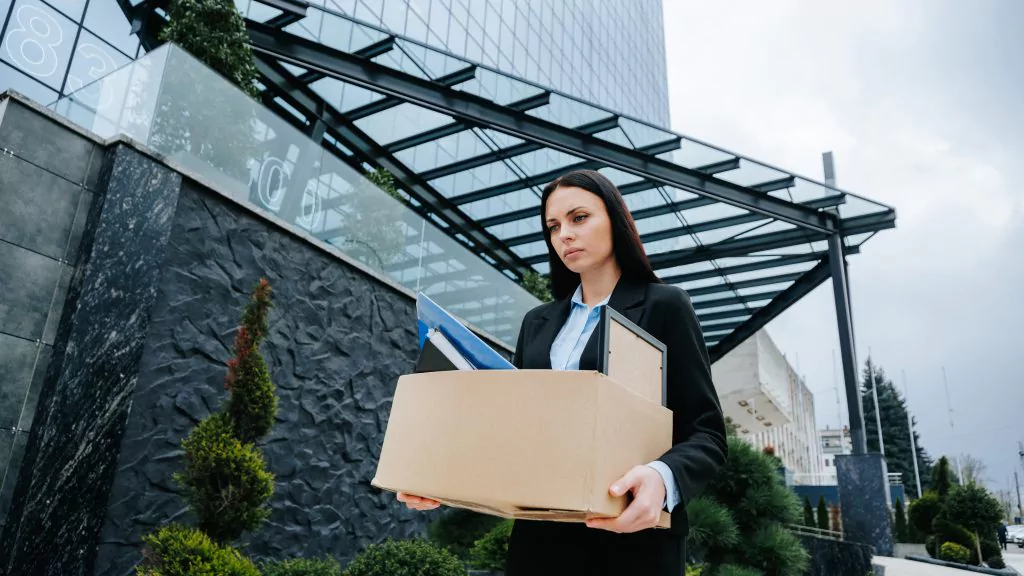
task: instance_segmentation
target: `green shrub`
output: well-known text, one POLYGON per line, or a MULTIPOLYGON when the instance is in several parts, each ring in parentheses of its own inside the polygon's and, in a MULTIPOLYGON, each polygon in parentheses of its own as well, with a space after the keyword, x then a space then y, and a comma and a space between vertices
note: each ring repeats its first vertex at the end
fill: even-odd
POLYGON ((996 540, 983 537, 980 541, 980 545, 982 558, 991 558, 995 556, 1001 556, 1001 545, 996 540))
POLYGON ((806 495, 804 498, 804 525, 811 528, 815 528, 816 526, 814 511, 809 499, 806 495))
POLYGON ((909 538, 907 527, 907 520, 902 499, 897 498, 894 514, 894 538, 896 542, 908 542, 909 538))
POLYGON ((1002 569, 1006 568, 1006 564, 1001 555, 995 555, 986 560, 986 563, 988 567, 996 569, 1002 569))
POLYGON ((970 531, 963 527, 942 519, 935 520, 935 532, 936 540, 939 545, 940 558, 941 554, 942 544, 951 542, 959 545, 967 549, 969 555, 967 563, 975 565, 979 563, 977 552, 977 546, 975 536, 970 531))
POLYGON ((685 569, 685 576, 703 576, 705 571, 705 566, 702 564, 695 565, 687 565, 685 569))
POLYGON ((399 541, 389 540, 382 544, 374 544, 369 546, 353 559, 344 572, 344 576, 466 576, 467 572, 460 560, 450 552, 422 540, 399 541))
POLYGON ((145 548, 143 552, 143 561, 136 569, 137 576, 260 576, 260 572, 252 562, 230 547, 218 545, 202 532, 196 529, 172 524, 144 537, 145 548))
POLYGON ((808 569, 810 562, 809 555, 795 535, 781 525, 775 524, 768 524, 759 529, 749 538, 744 540, 740 554, 744 565, 755 568, 767 574, 794 575, 804 574, 808 569))
POLYGON ((743 566, 728 564, 720 567, 714 574, 714 576, 762 576, 762 572, 754 569, 743 566))
POLYGON ((324 558, 297 558, 267 563, 261 566, 262 576, 342 576, 342 571, 338 562, 331 557, 324 558))
POLYGON ((820 495, 817 507, 817 527, 822 530, 830 530, 829 514, 824 497, 820 495))
POLYGON ((184 497, 199 519, 199 528, 217 542, 234 541, 243 531, 257 528, 267 517, 270 511, 263 507, 273 493, 273 475, 267 471, 262 454, 251 445, 242 443, 236 438, 225 414, 215 413, 199 423, 182 443, 186 456, 185 472, 175 474, 175 479, 184 489, 184 497))
POLYGON ((721 557, 739 543, 739 532, 731 512, 721 505, 707 497, 701 496, 690 501, 687 505, 687 514, 691 528, 688 537, 688 544, 703 556, 709 555, 714 558, 721 557))
POLYGON ((427 537, 431 542, 450 551, 461 559, 468 560, 470 550, 478 540, 489 532, 503 520, 499 517, 483 514, 460 508, 449 508, 428 527, 427 537))
POLYGON ((498 571, 504 571, 508 550, 509 540, 513 526, 513 520, 503 520, 483 537, 476 542, 470 552, 471 563, 476 567, 483 570, 498 571))
POLYGON ((939 559, 962 564, 967 564, 970 559, 970 553, 968 549, 960 545, 953 542, 946 542, 940 547, 939 559))
POLYGON ((925 538, 925 546, 926 550, 930 557, 937 558, 938 553, 937 544, 937 539, 935 535, 930 535, 925 538))
POLYGON ((910 524, 921 534, 932 534, 934 529, 933 524, 935 519, 942 510, 942 504, 937 494, 931 491, 927 491, 924 495, 913 502, 909 508, 909 516, 910 524))
POLYGON ((266 280, 262 279, 252 293, 251 300, 244 310, 241 325, 237 331, 234 346, 235 355, 228 363, 229 370, 225 383, 230 393, 227 409, 235 434, 242 443, 254 443, 269 432, 274 422, 277 410, 277 399, 266 363, 260 352, 260 345, 269 330, 269 312, 272 307, 270 296, 271 288, 266 280))

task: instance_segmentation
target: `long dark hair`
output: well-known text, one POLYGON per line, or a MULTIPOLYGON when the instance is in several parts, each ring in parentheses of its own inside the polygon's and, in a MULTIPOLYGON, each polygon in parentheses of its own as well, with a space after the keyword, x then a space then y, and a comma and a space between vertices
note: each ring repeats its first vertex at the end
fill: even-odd
POLYGON ((581 282, 579 275, 566 267, 553 247, 546 223, 546 203, 552 192, 561 187, 578 187, 594 194, 602 199, 610 219, 613 244, 613 254, 622 271, 621 280, 643 283, 661 283, 650 264, 632 217, 620 191, 606 176, 594 170, 576 170, 568 173, 554 180, 544 188, 541 199, 541 226, 548 251, 552 292, 555 299, 563 299, 572 295, 581 282))

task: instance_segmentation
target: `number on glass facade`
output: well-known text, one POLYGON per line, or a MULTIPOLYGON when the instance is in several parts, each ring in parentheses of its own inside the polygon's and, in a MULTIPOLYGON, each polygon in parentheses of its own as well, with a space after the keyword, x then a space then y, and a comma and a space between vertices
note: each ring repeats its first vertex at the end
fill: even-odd
POLYGON ((53 17, 38 6, 23 4, 15 12, 12 27, 8 32, 6 40, 7 51, 10 57, 20 68, 37 77, 46 78, 56 73, 59 65, 59 59, 56 49, 63 41, 63 30, 53 17))
MULTIPOLYGON (((90 43, 80 42, 76 52, 76 57, 92 63, 87 72, 88 78, 84 80, 71 73, 68 74, 66 92, 71 93, 83 88, 87 84, 99 79, 112 72, 116 69, 117 65, 113 58, 102 48, 90 43)), ((83 95, 89 97, 100 109, 108 107, 111 103, 109 93, 104 96, 98 83, 93 83, 83 91, 83 95)), ((72 70, 77 67, 73 65, 72 70)))

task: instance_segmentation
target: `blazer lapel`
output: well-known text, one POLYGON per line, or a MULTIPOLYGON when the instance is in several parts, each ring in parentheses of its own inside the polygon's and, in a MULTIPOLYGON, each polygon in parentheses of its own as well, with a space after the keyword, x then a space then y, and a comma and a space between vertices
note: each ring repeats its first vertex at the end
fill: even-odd
POLYGON ((551 308, 542 316, 543 323, 535 335, 535 341, 530 344, 528 349, 536 352, 540 356, 532 358, 529 366, 539 369, 551 369, 550 350, 559 331, 568 319, 571 303, 569 299, 563 299, 559 305, 551 308))

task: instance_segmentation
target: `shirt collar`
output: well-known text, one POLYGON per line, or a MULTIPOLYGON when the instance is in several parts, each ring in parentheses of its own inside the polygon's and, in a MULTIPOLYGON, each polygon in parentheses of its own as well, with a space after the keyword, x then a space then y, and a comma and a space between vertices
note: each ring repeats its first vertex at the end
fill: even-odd
MULTIPOLYGON (((587 308, 582 299, 582 284, 577 286, 577 287, 571 299, 573 306, 579 306, 587 308)), ((611 295, 609 294, 606 298, 596 304, 593 308, 595 309, 600 306, 607 304, 609 300, 611 295)))

